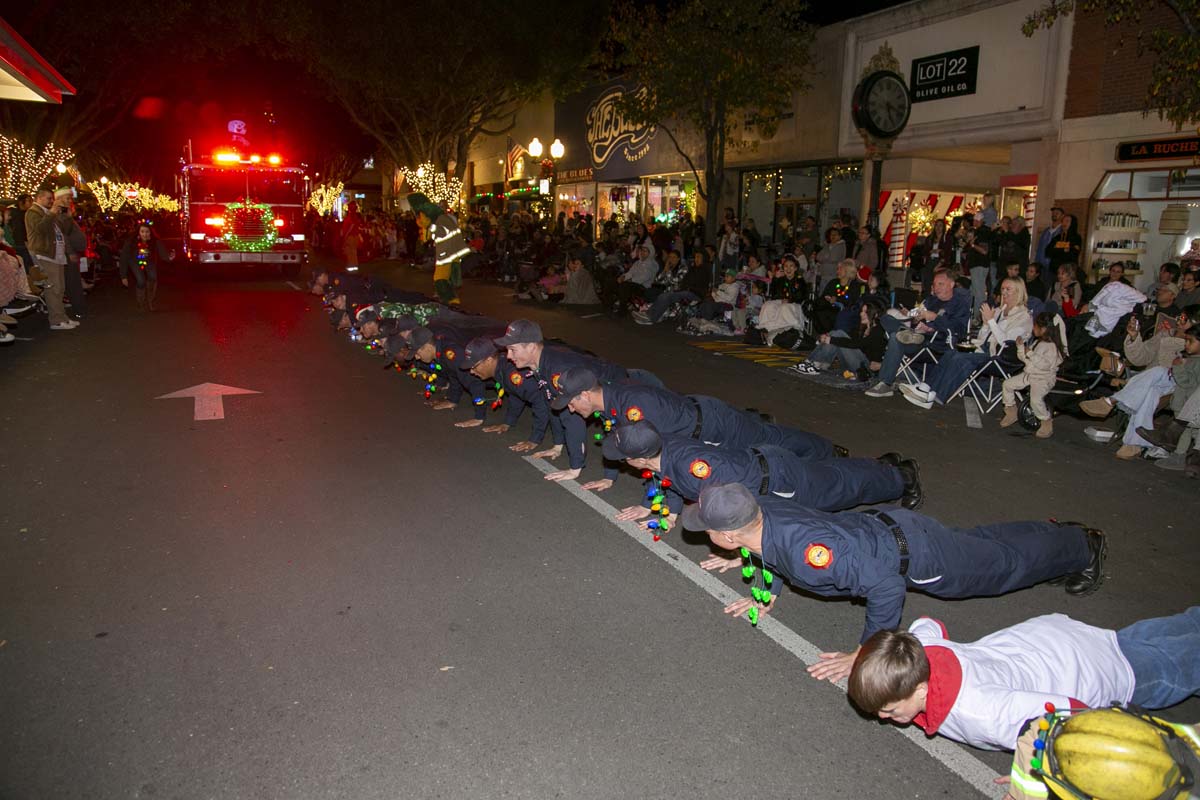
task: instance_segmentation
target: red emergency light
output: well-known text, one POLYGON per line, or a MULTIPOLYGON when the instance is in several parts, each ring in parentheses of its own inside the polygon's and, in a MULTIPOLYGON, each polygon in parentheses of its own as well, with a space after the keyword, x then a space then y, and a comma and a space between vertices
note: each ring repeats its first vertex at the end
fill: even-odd
POLYGON ((281 218, 274 218, 274 226, 277 228, 281 228, 285 226, 285 221, 281 218))
POLYGON ((225 219, 222 217, 206 217, 204 221, 206 225, 217 227, 223 227, 225 223, 225 219))
POLYGON ((240 157, 237 153, 229 151, 221 151, 214 154, 214 161, 222 163, 234 163, 240 161, 240 157))
POLYGON ((123 192, 124 197, 128 199, 136 199, 138 196, 138 191, 133 189, 128 189, 123 192))

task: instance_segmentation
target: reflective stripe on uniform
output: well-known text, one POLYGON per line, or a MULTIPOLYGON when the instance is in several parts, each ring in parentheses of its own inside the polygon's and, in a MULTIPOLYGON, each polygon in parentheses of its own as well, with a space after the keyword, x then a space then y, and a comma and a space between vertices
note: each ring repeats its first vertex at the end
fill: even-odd
POLYGON ((443 266, 449 264, 471 252, 471 247, 463 247, 462 249, 452 254, 448 254, 443 257, 439 257, 436 261, 436 266, 443 266))
POLYGON ((1019 787, 1022 796, 1032 798, 1049 798, 1049 789, 1044 782, 1037 778, 1024 772, 1018 764, 1014 761, 1010 775, 1011 782, 1013 787, 1019 787))

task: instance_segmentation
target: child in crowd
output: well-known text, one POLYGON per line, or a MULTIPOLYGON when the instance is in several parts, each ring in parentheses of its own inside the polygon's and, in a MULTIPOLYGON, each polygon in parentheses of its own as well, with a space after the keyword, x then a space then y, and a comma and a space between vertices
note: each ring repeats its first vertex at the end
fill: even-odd
POLYGON ((862 711, 899 724, 915 723, 929 735, 938 734, 981 749, 1012 750, 1026 721, 1043 713, 1047 702, 1062 710, 1132 702, 1148 710, 1174 706, 1200 691, 1200 605, 1173 616, 1139 621, 1118 631, 1093 627, 1058 613, 1037 617, 966 644, 951 641, 943 624, 930 618, 918 618, 906 632, 885 630, 875 633, 862 646, 848 679, 848 696, 862 711))
POLYGON ((1004 412, 1000 427, 1009 427, 1017 421, 1015 390, 1028 387, 1030 391, 1030 406, 1040 423, 1036 438, 1049 438, 1052 434, 1052 416, 1045 403, 1046 397, 1055 384, 1057 371, 1065 357, 1057 316, 1048 312, 1041 312, 1035 318, 1033 326, 1033 342, 1029 343, 1020 338, 1016 340, 1017 356, 1025 366, 1023 371, 1004 380, 1002 384, 1004 412))
POLYGON ((557 265, 549 265, 545 275, 538 280, 539 293, 543 300, 559 301, 563 298, 566 288, 566 280, 557 265))

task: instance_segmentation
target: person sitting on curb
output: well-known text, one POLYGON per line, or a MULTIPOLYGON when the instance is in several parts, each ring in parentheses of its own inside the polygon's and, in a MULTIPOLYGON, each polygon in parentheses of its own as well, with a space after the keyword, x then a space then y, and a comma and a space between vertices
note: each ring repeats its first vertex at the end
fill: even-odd
POLYGON ((1200 384, 1200 331, 1194 328, 1186 332, 1184 350, 1174 361, 1170 368, 1153 367, 1134 376, 1121 390, 1109 397, 1080 402, 1079 409, 1093 418, 1104 419, 1118 406, 1131 417, 1122 439, 1123 444, 1116 453, 1117 458, 1128 460, 1139 457, 1146 447, 1154 446, 1140 434, 1140 430, 1153 430, 1153 419, 1162 396, 1171 395, 1171 411, 1179 413, 1189 397, 1200 384))
MULTIPOLYGON (((994 596, 1065 577, 1066 593, 1079 596, 1094 592, 1101 583, 1107 544, 1103 532, 1074 523, 1028 521, 999 523, 967 529, 947 528, 933 518, 900 508, 873 509, 863 512, 821 512, 784 499, 766 496, 755 498, 744 485, 737 483, 709 485, 701 492, 697 503, 687 506, 679 518, 685 529, 706 531, 715 547, 740 553, 740 557, 715 555, 700 563, 704 569, 724 571, 738 566, 750 577, 757 558, 766 573, 778 573, 797 588, 824 596, 852 596, 866 599, 866 624, 859 642, 865 642, 878 632, 897 628, 902 615, 906 591, 911 588, 945 599, 994 596)), ((820 662, 807 668, 812 677, 836 681, 849 674, 858 650, 848 653, 822 653, 820 662)), ((752 599, 743 599, 726 606, 727 614, 747 613, 752 622, 771 608, 778 596, 772 591, 764 602, 761 588, 752 599)))
POLYGON ((861 711, 901 725, 914 723, 929 735, 937 734, 985 750, 1012 750, 1026 721, 1043 713, 1047 703, 1059 709, 1097 707, 1130 702, 1148 710, 1174 706, 1200 691, 1200 605, 1173 616, 1142 620, 1117 631, 1087 625, 1062 614, 1043 615, 1001 630, 972 643, 953 642, 941 622, 923 616, 906 631, 880 630, 865 641, 853 665, 848 684, 848 696, 861 711))
MULTIPOLYGON (((681 435, 662 435, 648 419, 616 426, 606 433, 603 440, 604 459, 614 462, 625 461, 634 469, 651 472, 649 479, 665 486, 663 503, 673 515, 678 513, 686 502, 695 502, 708 482, 739 482, 758 495, 773 495, 824 511, 845 510, 859 505, 898 501, 905 509, 916 510, 924 501, 917 462, 891 452, 876 459, 854 458, 806 461, 775 445, 742 448, 718 447, 681 435)), ((617 516, 621 520, 638 520, 650 515, 652 503, 624 508, 617 516)))
POLYGON ((894 382, 904 356, 919 352, 925 345, 925 337, 937 334, 939 339, 936 348, 945 351, 955 342, 965 340, 971 313, 971 296, 969 291, 956 287, 952 276, 948 271, 939 269, 935 273, 932 284, 932 295, 924 301, 923 307, 916 316, 917 324, 915 328, 906 328, 901 321, 890 315, 883 317, 884 328, 892 332, 876 385, 866 391, 866 396, 874 398, 891 397, 894 393, 894 382))
POLYGON ((1137 315, 1131 316, 1126 327, 1126 337, 1122 346, 1122 351, 1131 366, 1141 368, 1152 366, 1171 367, 1184 345, 1184 335, 1200 318, 1200 308, 1190 313, 1181 313, 1176 317, 1174 326, 1165 318, 1157 326, 1152 336, 1147 339, 1141 337, 1141 318, 1137 315))
POLYGON ((882 304, 868 297, 860 306, 858 314, 859 324, 853 334, 837 330, 818 336, 818 346, 813 349, 807 360, 793 366, 792 370, 803 375, 816 375, 830 368, 835 361, 840 361, 845 374, 859 380, 868 380, 871 373, 879 369, 888 345, 887 335, 880 320, 886 310, 882 304))

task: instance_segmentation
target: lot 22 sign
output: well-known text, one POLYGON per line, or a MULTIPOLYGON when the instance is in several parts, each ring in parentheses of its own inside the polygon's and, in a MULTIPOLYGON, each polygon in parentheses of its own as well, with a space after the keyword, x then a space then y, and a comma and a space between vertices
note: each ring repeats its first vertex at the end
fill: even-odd
POLYGON ((910 83, 911 97, 913 103, 923 102, 972 94, 976 92, 980 47, 976 46, 920 58, 913 60, 910 83))
MULTIPOLYGON (((620 112, 616 104, 626 91, 622 87, 617 86, 609 89, 592 103, 586 114, 587 139, 593 164, 597 169, 602 169, 619 150, 628 162, 638 161, 648 153, 651 141, 656 131, 655 126, 637 126, 628 121, 620 112)), ((648 89, 641 87, 636 93, 645 93, 648 89)))

